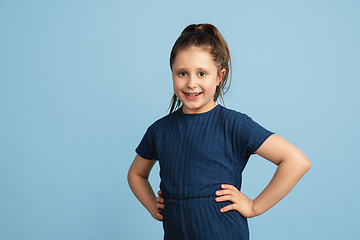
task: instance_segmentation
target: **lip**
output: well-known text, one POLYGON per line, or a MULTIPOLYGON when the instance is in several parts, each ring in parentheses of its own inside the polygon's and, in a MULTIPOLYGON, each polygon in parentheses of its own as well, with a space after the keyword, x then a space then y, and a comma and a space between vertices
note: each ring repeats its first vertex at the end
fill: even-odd
POLYGON ((187 93, 183 92, 186 98, 191 100, 195 100, 199 98, 202 94, 202 92, 198 93, 187 93), (195 96, 192 96, 194 97, 187 95, 189 94, 199 94, 195 96))

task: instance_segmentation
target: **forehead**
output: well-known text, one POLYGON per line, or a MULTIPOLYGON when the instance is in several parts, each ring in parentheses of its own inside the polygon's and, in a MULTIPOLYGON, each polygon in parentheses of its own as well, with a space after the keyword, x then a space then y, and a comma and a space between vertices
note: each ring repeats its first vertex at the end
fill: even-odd
POLYGON ((176 55, 175 60, 173 64, 173 68, 192 68, 190 67, 199 68, 208 68, 206 69, 213 68, 217 68, 216 64, 211 53, 205 48, 191 47, 192 48, 181 49, 176 55))

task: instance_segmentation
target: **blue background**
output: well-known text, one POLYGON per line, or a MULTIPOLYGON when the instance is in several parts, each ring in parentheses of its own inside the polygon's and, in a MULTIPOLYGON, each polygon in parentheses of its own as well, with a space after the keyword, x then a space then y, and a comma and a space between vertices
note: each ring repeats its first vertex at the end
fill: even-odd
MULTIPOLYGON (((249 220, 252 240, 273 239, 283 240, 318 239, 360 239, 359 216, 360 182, 358 149, 360 130, 359 92, 360 88, 360 0, 252 1, 187 1, 44 1, 18 1, 0 0, 0 240, 31 240, 158 239, 162 239, 162 225, 153 219, 131 193, 126 180, 127 171, 135 155, 134 150, 149 124, 165 115, 172 95, 172 81, 168 62, 171 47, 185 26, 192 23, 208 22, 217 26, 229 44, 233 59, 233 83, 225 99, 226 107, 246 113, 262 125, 287 139, 300 148, 312 162, 312 168, 289 195, 271 210, 261 216, 249 220)), ((275 170, 274 165, 254 155, 245 170, 243 192, 253 199, 267 184, 275 170)), ((157 192, 159 182, 157 164, 151 175, 151 182, 157 192)))

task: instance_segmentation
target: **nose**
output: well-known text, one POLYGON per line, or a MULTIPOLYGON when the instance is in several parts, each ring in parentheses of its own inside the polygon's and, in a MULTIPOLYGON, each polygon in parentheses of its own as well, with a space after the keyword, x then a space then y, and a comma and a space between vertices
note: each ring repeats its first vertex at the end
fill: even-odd
POLYGON ((197 81, 196 76, 192 75, 190 75, 188 81, 188 88, 192 89, 197 87, 197 81))

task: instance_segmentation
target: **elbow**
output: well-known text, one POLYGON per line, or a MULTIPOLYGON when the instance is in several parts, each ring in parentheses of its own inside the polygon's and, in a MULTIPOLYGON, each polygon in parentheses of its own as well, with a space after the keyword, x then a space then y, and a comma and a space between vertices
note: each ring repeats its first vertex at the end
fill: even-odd
POLYGON ((133 182, 134 176, 134 172, 132 168, 130 167, 129 171, 128 169, 127 177, 127 181, 130 187, 131 187, 131 183, 133 182))
POLYGON ((131 174, 130 169, 127 174, 127 181, 130 186, 131 178, 131 174))
POLYGON ((301 158, 300 162, 299 160, 299 167, 304 173, 304 174, 309 171, 309 170, 311 167, 311 163, 308 158, 304 155, 301 158))
POLYGON ((131 189, 132 187, 132 186, 137 183, 139 179, 143 179, 148 180, 148 176, 145 176, 138 172, 133 166, 133 164, 128 171, 127 175, 127 179, 128 185, 129 185, 131 189))
POLYGON ((311 163, 307 158, 306 168, 307 170, 305 171, 308 171, 311 167, 311 163))
POLYGON ((136 175, 133 169, 130 168, 127 175, 127 179, 128 185, 132 191, 133 191, 133 190, 136 185, 136 180, 137 182, 136 175))
POLYGON ((301 152, 297 152, 299 153, 294 154, 283 161, 285 163, 290 165, 287 166, 291 166, 292 171, 295 173, 295 172, 303 176, 304 175, 308 172, 311 167, 311 163, 307 157, 301 152))

